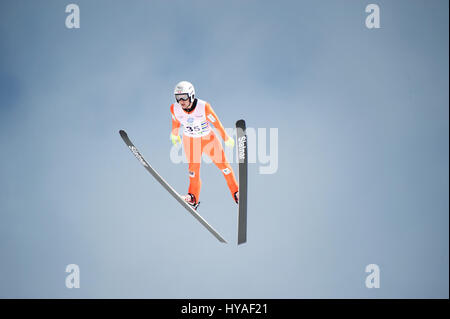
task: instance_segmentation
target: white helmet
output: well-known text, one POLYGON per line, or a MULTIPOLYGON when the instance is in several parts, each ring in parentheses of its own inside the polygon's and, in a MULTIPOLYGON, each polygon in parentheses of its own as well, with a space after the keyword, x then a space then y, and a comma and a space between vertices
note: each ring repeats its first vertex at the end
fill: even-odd
POLYGON ((195 90, 193 84, 187 81, 180 81, 176 86, 174 90, 175 97, 177 101, 177 102, 182 99, 183 100, 187 100, 189 97, 190 102, 193 102, 195 94, 195 90))

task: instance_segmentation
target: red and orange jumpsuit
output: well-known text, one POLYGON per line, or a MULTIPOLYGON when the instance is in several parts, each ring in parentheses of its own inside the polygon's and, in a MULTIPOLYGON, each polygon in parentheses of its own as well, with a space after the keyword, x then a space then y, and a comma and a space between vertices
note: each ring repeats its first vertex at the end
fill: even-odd
POLYGON ((210 125, 212 124, 218 131, 225 142, 229 137, 226 133, 220 121, 209 103, 199 99, 194 99, 194 108, 189 112, 185 111, 179 103, 175 103, 170 106, 172 118, 172 134, 177 135, 181 124, 184 126, 183 135, 183 143, 185 154, 189 164, 189 174, 190 180, 188 193, 193 194, 197 203, 199 200, 201 185, 200 172, 201 158, 203 153, 207 154, 224 175, 227 184, 234 200, 234 194, 238 191, 238 187, 233 170, 227 160, 222 146, 219 140, 210 125))

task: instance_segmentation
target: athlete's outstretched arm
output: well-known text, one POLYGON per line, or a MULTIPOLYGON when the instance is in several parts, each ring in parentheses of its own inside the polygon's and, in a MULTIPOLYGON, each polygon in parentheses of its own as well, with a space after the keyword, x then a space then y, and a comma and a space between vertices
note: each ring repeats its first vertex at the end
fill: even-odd
POLYGON ((181 139, 179 135, 179 129, 181 124, 176 118, 174 114, 174 110, 173 109, 174 105, 172 104, 170 108, 172 120, 172 128, 170 136, 170 139, 174 145, 178 143, 179 141, 181 144, 181 139))
POLYGON ((172 134, 177 136, 179 133, 179 129, 181 125, 181 124, 176 118, 174 114, 174 107, 173 103, 170 107, 172 122, 172 128, 171 132, 172 134))
POLYGON ((226 141, 230 138, 225 131, 223 126, 213 109, 209 103, 206 103, 205 114, 207 119, 218 131, 224 141, 226 141))

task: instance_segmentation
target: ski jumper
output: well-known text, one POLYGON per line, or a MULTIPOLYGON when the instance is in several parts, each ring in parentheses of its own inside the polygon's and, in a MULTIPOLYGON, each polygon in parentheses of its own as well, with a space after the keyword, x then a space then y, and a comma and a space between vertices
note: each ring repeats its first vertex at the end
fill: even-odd
POLYGON ((223 140, 226 141, 228 137, 220 121, 209 103, 199 99, 195 99, 192 108, 189 113, 183 109, 179 103, 175 103, 170 106, 172 118, 172 134, 177 135, 181 124, 184 126, 183 135, 183 143, 185 154, 189 164, 188 168, 190 180, 188 192, 194 195, 197 202, 199 201, 201 186, 200 172, 201 158, 203 153, 207 154, 218 168, 222 171, 227 184, 234 200, 234 194, 238 191, 238 187, 233 170, 227 160, 222 146, 219 140, 210 125, 212 124, 218 131, 223 140))

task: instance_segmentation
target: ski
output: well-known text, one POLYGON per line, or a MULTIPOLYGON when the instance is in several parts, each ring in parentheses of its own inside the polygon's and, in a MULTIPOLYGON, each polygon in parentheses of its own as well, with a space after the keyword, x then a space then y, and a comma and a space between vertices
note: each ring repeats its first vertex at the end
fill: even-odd
POLYGON ((238 245, 247 242, 247 207, 248 169, 248 155, 247 144, 246 125, 245 121, 241 119, 236 122, 237 136, 238 167, 239 185, 239 193, 238 216, 238 245))
POLYGON ((128 137, 127 133, 123 130, 120 130, 119 133, 125 143, 131 151, 148 172, 178 201, 189 213, 201 223, 204 227, 222 243, 227 243, 225 239, 201 216, 186 202, 150 165, 144 158, 128 137))

